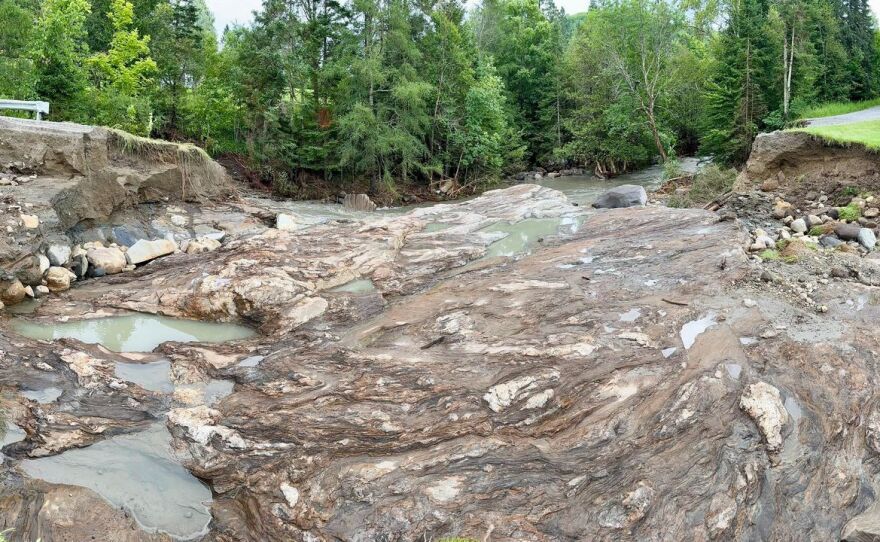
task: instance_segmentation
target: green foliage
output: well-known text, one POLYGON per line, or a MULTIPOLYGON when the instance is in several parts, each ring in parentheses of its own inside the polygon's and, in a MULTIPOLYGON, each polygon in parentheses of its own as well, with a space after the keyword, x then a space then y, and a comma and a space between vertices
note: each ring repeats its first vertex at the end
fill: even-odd
POLYGON ((89 93, 89 118, 94 122, 140 135, 149 135, 152 130, 152 109, 147 97, 156 68, 155 62, 150 57, 149 36, 141 37, 134 27, 134 6, 127 0, 112 0, 111 7, 108 17, 112 23, 113 32, 108 51, 94 54, 88 60, 95 89, 89 93))
POLYGON ((774 249, 768 249, 761 252, 758 256, 764 261, 776 261, 780 259, 780 255, 778 251, 774 249))
POLYGON ((88 52, 85 23, 91 9, 88 0, 43 0, 33 39, 31 56, 34 62, 37 80, 36 91, 39 96, 51 102, 53 118, 77 118, 80 107, 79 103, 86 92, 88 81, 85 65, 88 52))
POLYGON ((838 210, 839 214, 838 218, 843 221, 854 222, 858 220, 861 216, 861 210, 858 206, 853 204, 849 204, 848 206, 842 207, 838 210))

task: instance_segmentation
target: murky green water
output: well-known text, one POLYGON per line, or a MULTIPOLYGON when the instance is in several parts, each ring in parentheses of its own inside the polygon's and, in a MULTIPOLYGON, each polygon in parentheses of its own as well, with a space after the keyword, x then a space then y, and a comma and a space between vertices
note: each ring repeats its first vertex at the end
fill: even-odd
POLYGON ((20 467, 29 475, 52 483, 76 485, 92 489, 116 507, 125 507, 145 530, 163 532, 180 539, 193 539, 205 533, 211 517, 208 505, 212 498, 210 489, 192 475, 173 458, 170 446, 171 436, 162 421, 144 431, 134 434, 117 436, 82 449, 71 450, 57 456, 22 461, 20 467))
POLYGON ((47 324, 21 320, 14 321, 11 327, 16 332, 29 338, 41 340, 54 340, 62 338, 73 338, 89 344, 101 344, 112 351, 121 352, 149 352, 164 342, 170 341, 181 342, 222 342, 248 338, 256 333, 251 329, 240 325, 183 320, 153 315, 137 314, 63 323, 47 324))
POLYGON ((543 238, 556 235, 559 233, 562 220, 558 218, 550 218, 548 219, 526 219, 514 224, 504 223, 497 223, 481 230, 483 232, 502 232, 508 234, 504 238, 491 244, 488 249, 485 258, 502 256, 511 257, 528 254, 537 243, 543 238))
POLYGON ((328 290, 331 292, 366 293, 370 293, 378 291, 372 281, 368 279, 358 279, 328 290))

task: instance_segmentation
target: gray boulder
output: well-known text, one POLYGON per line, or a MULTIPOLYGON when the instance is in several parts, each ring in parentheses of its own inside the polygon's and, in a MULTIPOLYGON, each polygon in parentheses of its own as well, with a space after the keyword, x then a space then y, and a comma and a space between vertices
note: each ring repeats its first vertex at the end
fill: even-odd
POLYGON ((876 236, 872 230, 868 228, 861 228, 858 234, 857 239, 860 244, 868 250, 873 250, 877 242, 876 236))
POLYGON ((860 232, 862 228, 856 224, 849 224, 841 223, 836 226, 834 232, 839 238, 846 241, 857 240, 860 232))
POLYGON ((71 255, 71 249, 68 245, 54 244, 47 249, 47 256, 52 266, 60 267, 67 264, 71 255))
POLYGON ((635 185, 622 185, 611 189, 599 196, 593 204, 593 208, 622 208, 647 205, 647 194, 643 186, 635 185))

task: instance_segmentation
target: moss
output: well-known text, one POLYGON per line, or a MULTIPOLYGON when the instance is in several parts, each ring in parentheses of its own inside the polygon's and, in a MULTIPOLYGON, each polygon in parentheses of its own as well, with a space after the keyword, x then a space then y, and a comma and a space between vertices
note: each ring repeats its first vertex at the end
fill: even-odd
POLYGON ((814 226, 809 230, 808 235, 817 237, 822 235, 825 233, 823 228, 816 226, 814 226))
POLYGON ((767 261, 774 261, 779 260, 780 256, 778 251, 773 249, 769 249, 760 253, 759 256, 762 260, 767 261))
POLYGON ((858 220, 861 216, 861 211, 859 207, 853 204, 850 204, 845 207, 841 207, 838 212, 839 212, 839 220, 844 220, 852 222, 858 220))
POLYGON ((798 262, 798 257, 795 255, 788 255, 783 258, 783 261, 787 264, 794 264, 798 262))
POLYGON ((784 239, 780 239, 776 241, 775 245, 777 250, 780 251, 784 250, 788 245, 790 242, 790 240, 784 239))

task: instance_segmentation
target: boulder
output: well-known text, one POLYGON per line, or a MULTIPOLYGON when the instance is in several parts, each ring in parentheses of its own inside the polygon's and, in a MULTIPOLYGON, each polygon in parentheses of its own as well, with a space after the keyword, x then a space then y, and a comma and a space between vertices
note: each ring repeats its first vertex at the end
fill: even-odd
POLYGON ((122 272, 127 265, 125 253, 116 248, 92 248, 87 251, 87 257, 90 267, 101 270, 105 274, 114 274, 122 272))
POLYGON ((177 250, 177 244, 168 239, 159 239, 157 240, 140 240, 130 247, 126 253, 127 258, 129 263, 136 265, 164 256, 172 254, 177 250))
POLYGON ((793 221, 789 226, 791 230, 797 233, 805 233, 809 230, 805 219, 797 219, 793 221))
POLYGON ((46 285, 51 292, 59 292, 67 290, 70 288, 71 280, 76 277, 68 270, 62 267, 51 267, 46 274, 46 285))
POLYGON ((54 244, 47 249, 46 254, 52 266, 63 266, 67 264, 71 255, 71 249, 68 245, 54 244))
POLYGON ((643 206, 647 204, 647 194, 644 187, 637 185, 622 185, 611 189, 599 196, 593 204, 593 208, 621 208, 639 206, 643 206))
POLYGON ((877 242, 876 236, 872 230, 868 228, 861 228, 857 236, 857 240, 862 246, 868 250, 873 250, 877 242))
POLYGON ((860 232, 862 229, 859 225, 842 223, 835 226, 834 231, 839 238, 845 241, 857 240, 860 232))
POLYGON ((8 306, 17 304, 24 300, 27 294, 24 285, 17 279, 0 281, 0 302, 8 306))

